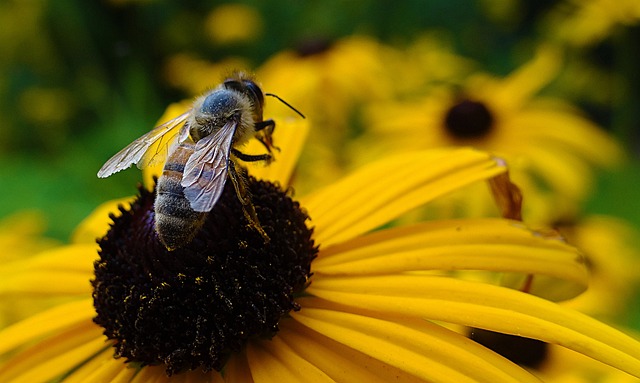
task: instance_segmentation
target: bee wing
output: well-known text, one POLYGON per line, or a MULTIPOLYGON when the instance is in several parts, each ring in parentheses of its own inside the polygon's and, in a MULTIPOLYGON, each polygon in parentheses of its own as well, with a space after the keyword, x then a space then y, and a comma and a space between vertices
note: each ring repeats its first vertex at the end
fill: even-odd
MULTIPOLYGON (((105 178, 115 173, 127 168, 133 164, 135 164, 140 168, 150 165, 156 157, 162 150, 159 146, 158 150, 154 154, 145 156, 145 154, 152 145, 162 138, 176 127, 185 122, 191 111, 188 111, 183 114, 156 127, 152 130, 134 141, 116 154, 104 164, 98 173, 98 178, 105 178)), ((186 123, 179 132, 179 140, 185 140, 188 136, 188 128, 186 123)), ((175 138, 176 134, 173 134, 167 142, 160 146, 164 148, 175 138)))
POLYGON ((218 131, 199 140, 196 144, 194 152, 189 158, 185 166, 181 184, 184 188, 184 194, 189 201, 192 209, 199 212, 207 212, 211 210, 223 192, 227 177, 231 147, 233 138, 238 122, 234 120, 228 122, 218 131))

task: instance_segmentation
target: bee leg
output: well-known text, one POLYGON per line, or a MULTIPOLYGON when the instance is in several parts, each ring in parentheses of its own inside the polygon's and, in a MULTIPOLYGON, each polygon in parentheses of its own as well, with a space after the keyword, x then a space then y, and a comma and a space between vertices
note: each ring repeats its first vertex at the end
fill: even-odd
POLYGON ((275 121, 271 119, 267 119, 267 120, 260 121, 255 123, 254 125, 254 129, 256 132, 261 131, 265 129, 267 129, 268 135, 271 135, 275 129, 275 121))
POLYGON ((231 151, 232 154, 239 159, 246 162, 250 162, 265 161, 268 165, 273 159, 273 158, 271 154, 252 155, 245 154, 234 148, 232 148, 231 151))
POLYGON ((237 195, 243 207, 243 211, 245 218, 249 221, 251 226, 258 231, 258 232, 263 238, 265 243, 270 242, 270 238, 263 229, 258 219, 255 208, 251 202, 250 196, 245 187, 246 183, 244 174, 237 171, 234 162, 229 160, 229 176, 234 186, 237 195))
POLYGON ((255 132, 262 132, 262 135, 256 137, 267 149, 270 154, 273 148, 280 152, 280 148, 274 145, 273 142, 272 135, 275 129, 276 123, 271 119, 266 120, 255 123, 254 128, 255 132))

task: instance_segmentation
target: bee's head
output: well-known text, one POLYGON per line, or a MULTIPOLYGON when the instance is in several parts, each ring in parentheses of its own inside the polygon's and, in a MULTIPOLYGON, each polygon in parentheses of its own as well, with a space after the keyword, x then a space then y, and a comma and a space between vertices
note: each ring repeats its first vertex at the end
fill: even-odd
POLYGON ((254 107, 254 111, 259 120, 262 120, 262 113, 264 102, 264 95, 260 87, 252 80, 244 78, 239 79, 235 78, 226 79, 223 84, 226 89, 233 90, 242 93, 250 99, 254 107))

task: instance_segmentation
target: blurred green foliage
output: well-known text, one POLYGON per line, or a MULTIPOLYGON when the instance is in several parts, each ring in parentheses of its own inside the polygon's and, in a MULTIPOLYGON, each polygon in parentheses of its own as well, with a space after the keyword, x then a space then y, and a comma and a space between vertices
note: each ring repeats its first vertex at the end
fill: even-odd
MULTIPOLYGON (((365 0, 355 1, 243 1, 258 10, 264 22, 259 39, 227 45, 214 44, 205 32, 208 17, 219 2, 193 0, 178 2, 149 1, 5 0, 0 5, 0 69, 3 73, 0 82, 0 180, 3 196, 0 200, 0 217, 21 209, 34 208, 43 210, 49 218, 49 235, 65 240, 75 225, 102 201, 135 193, 134 185, 141 177, 139 171, 126 171, 105 181, 97 178, 95 174, 105 160, 154 125, 167 105, 188 96, 168 83, 164 72, 168 59, 173 55, 186 52, 206 60, 219 61, 226 57, 242 57, 255 67, 280 50, 291 48, 306 40, 319 38, 332 39, 356 33, 370 35, 392 45, 403 45, 423 31, 440 31, 452 41, 457 53, 480 62, 485 69, 497 74, 506 74, 524 60, 522 54, 544 35, 542 19, 559 4, 550 0, 412 1, 365 0)), ((640 203, 636 197, 639 178, 637 161, 640 81, 637 69, 640 63, 640 29, 631 25, 586 51, 596 73, 609 75, 612 82, 607 89, 591 89, 587 80, 580 93, 575 88, 558 86, 556 90, 580 105, 596 121, 609 128, 627 145, 634 162, 617 174, 602 174, 600 191, 589 204, 591 211, 617 214, 640 224, 640 203), (615 103, 599 102, 599 92, 609 92, 615 103)))

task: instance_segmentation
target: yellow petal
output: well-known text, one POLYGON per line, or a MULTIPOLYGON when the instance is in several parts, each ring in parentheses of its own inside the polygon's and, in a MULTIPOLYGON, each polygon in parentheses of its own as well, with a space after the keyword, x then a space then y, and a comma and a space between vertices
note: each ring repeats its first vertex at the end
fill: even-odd
POLYGON ((353 382, 384 383, 394 381, 409 383, 424 382, 415 376, 364 353, 356 350, 317 332, 293 320, 287 320, 280 323, 281 329, 277 336, 290 346, 298 354, 322 370, 335 381, 348 383, 353 382))
MULTIPOLYGON (((260 163, 246 163, 249 173, 256 178, 277 182, 285 188, 289 185, 299 157, 309 132, 309 122, 305 119, 292 117, 290 118, 276 119, 277 127, 273 135, 274 145, 280 148, 280 151, 273 151, 274 161, 268 165, 260 163)), ((266 149, 256 140, 252 140, 246 145, 246 153, 263 153, 266 149)))
MULTIPOLYGON (((560 289, 572 297, 586 288, 589 274, 582 255, 574 248, 557 239, 552 239, 528 230, 520 222, 497 219, 467 219, 463 220, 445 220, 423 223, 384 230, 361 236, 343 243, 323 248, 313 264, 313 272, 319 275, 362 275, 391 274, 408 271, 433 270, 481 270, 546 275, 565 281, 569 285, 560 289)), ((557 296, 553 298, 568 298, 557 296)))
POLYGON ((54 271, 60 270, 82 272, 87 273, 87 279, 93 274, 93 263, 98 257, 97 253, 98 247, 94 242, 93 244, 75 244, 62 246, 40 252, 36 255, 29 258, 0 265, 0 273, 10 274, 27 270, 54 271))
POLYGON ((424 318, 458 324, 542 340, 548 343, 558 344, 591 357, 640 378, 640 343, 628 336, 598 321, 578 312, 567 309, 546 300, 514 290, 481 283, 475 283, 451 278, 415 275, 337 278, 324 277, 315 279, 305 292, 335 302, 348 302, 349 306, 370 310, 424 318))
POLYGON ((426 203, 435 198, 468 184, 493 177, 505 171, 504 167, 498 165, 488 154, 470 149, 444 149, 406 154, 390 157, 365 167, 329 187, 301 200, 301 204, 307 209, 311 218, 311 224, 316 227, 314 235, 317 242, 324 246, 346 240, 378 227, 411 210, 426 203))
POLYGON ((86 300, 76 301, 67 304, 61 305, 28 318, 20 322, 14 324, 0 331, 0 355, 14 348, 39 338, 53 332, 62 330, 72 325, 88 321, 95 315, 91 298, 86 300))
POLYGON ((91 359, 96 362, 92 367, 89 374, 78 379, 80 376, 75 377, 73 373, 69 378, 65 379, 65 383, 84 382, 107 382, 111 383, 128 382, 136 371, 136 369, 131 367, 124 363, 124 359, 117 360, 113 358, 113 351, 110 347, 97 357, 91 359), (122 380, 126 378, 128 380, 122 380))
POLYGON ((92 356, 108 347, 106 340, 101 334, 101 330, 91 322, 86 322, 91 325, 90 329, 85 323, 63 332, 16 355, 0 369, 0 382, 47 382, 74 369, 92 356))
POLYGON ((2 279, 0 283, 0 295, 13 295, 22 294, 42 296, 56 296, 77 295, 86 296, 90 295, 92 290, 88 275, 84 273, 61 271, 49 272, 51 271, 32 271, 22 274, 15 274, 2 279))
MULTIPOLYGON (((110 383, 127 383, 131 382, 137 371, 137 369, 130 365, 124 365, 123 361, 118 361, 122 366, 116 376, 111 379, 110 383)), ((98 380, 93 380, 96 381, 98 380)))
MULTIPOLYGON (((95 354, 86 356, 86 360, 70 373, 64 380, 65 383, 91 382, 87 379, 96 372, 95 371, 107 364, 115 362, 113 355, 114 352, 112 347, 107 347, 95 354)), ((122 361, 117 361, 116 363, 122 364, 122 361)))
POLYGON ((118 208, 121 205, 128 208, 135 197, 126 197, 124 198, 118 199, 106 202, 97 207, 93 212, 80 223, 71 236, 71 241, 74 243, 88 243, 95 244, 96 240, 103 237, 109 229, 112 221, 108 214, 115 214, 115 216, 120 216, 121 214, 118 208))
POLYGON ((97 256, 97 244, 76 244, 58 247, 53 249, 44 251, 36 256, 2 265, 0 265, 0 295, 13 294, 30 294, 47 296, 56 295, 68 295, 87 294, 91 291, 89 281, 93 272, 93 263, 97 256))
POLYGON ((434 382, 537 382, 537 379, 520 368, 485 348, 459 334, 418 318, 396 318, 392 321, 323 308, 321 301, 312 298, 301 302, 304 308, 300 311, 292 313, 292 317, 301 323, 337 341, 427 381, 434 382))
POLYGON ((314 382, 335 382, 315 366, 304 359, 296 353, 277 336, 267 341, 258 341, 250 342, 247 347, 247 356, 253 379, 258 382, 271 382, 275 383, 288 382, 301 382, 305 381, 314 382))
POLYGON ((603 129, 581 116, 575 110, 551 106, 555 109, 548 107, 533 107, 525 111, 521 111, 513 122, 519 128, 514 131, 518 140, 528 141, 533 140, 544 141, 557 146, 557 150, 572 152, 589 162, 601 166, 611 166, 622 162, 624 155, 620 145, 610 136, 605 133, 603 129))
POLYGON ((488 96, 497 102, 502 109, 513 110, 519 108, 551 81, 558 73, 562 59, 559 50, 549 45, 542 45, 538 50, 534 58, 510 74, 505 78, 493 89, 493 94, 488 96))
POLYGON ((225 366, 223 373, 224 382, 229 383, 252 383, 254 382, 248 362, 246 354, 246 348, 233 354, 225 366))
POLYGON ((527 163, 530 167, 529 171, 538 176, 546 183, 546 187, 550 188, 559 194, 567 196, 572 200, 582 200, 591 187, 591 170, 586 162, 566 151, 559 150, 555 151, 551 150, 548 145, 540 146, 529 145, 521 149, 522 154, 528 158, 527 163))

